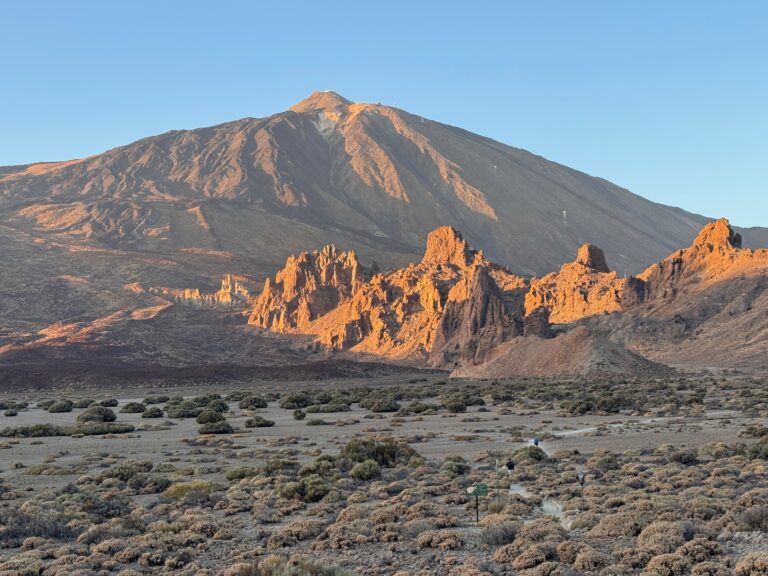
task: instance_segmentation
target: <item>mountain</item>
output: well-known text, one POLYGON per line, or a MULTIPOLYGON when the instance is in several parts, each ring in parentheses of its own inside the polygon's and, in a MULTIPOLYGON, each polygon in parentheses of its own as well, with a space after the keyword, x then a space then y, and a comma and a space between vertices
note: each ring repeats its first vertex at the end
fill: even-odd
MULTIPOLYGON (((708 219, 646 200, 612 184, 510 146, 391 107, 374 104, 353 103, 332 92, 316 92, 287 111, 263 119, 248 118, 208 128, 169 132, 81 160, 0 169, 0 219, 11 227, 44 237, 113 249, 177 255, 181 250, 246 260, 253 274, 271 273, 284 258, 309 246, 332 243, 355 249, 364 261, 375 260, 385 267, 404 264, 419 252, 430 230, 446 224, 461 230, 474 245, 483 246, 489 257, 521 274, 541 274, 558 267, 585 241, 604 247, 615 269, 623 273, 637 272, 690 240, 708 219)), ((766 231, 756 230, 749 237, 768 241, 766 231)))
MULTIPOLYGON (((199 365, 272 366, 278 356, 294 364, 316 360, 317 354, 271 333, 276 321, 286 331, 327 321, 320 346, 347 350, 351 341, 371 355, 384 341, 394 357, 444 366, 481 358, 502 339, 546 328, 530 307, 551 308, 553 323, 591 311, 619 310, 636 295, 628 277, 691 242, 709 219, 648 201, 610 183, 478 135, 387 106, 351 102, 332 92, 319 92, 287 110, 264 119, 247 118, 208 128, 169 132, 83 159, 0 168, 0 370, 49 365, 39 378, 63 371, 62 363, 74 362, 80 370, 180 370, 199 365), (582 257, 567 272, 585 283, 569 296, 556 288, 563 276, 540 277, 561 267, 584 243, 600 247, 615 273, 601 300, 592 298, 591 275, 605 273, 593 250, 582 257), (293 264, 307 274, 324 261, 327 271, 315 277, 295 277, 295 295, 284 277, 263 285, 293 253, 332 244, 344 250, 307 255, 293 264), (383 295, 405 303, 380 315, 360 312, 383 295), (440 319, 419 317, 419 305, 434 306, 449 290, 457 297, 442 304, 440 319), (378 276, 384 284, 370 288, 352 310, 349 298, 358 293, 350 278, 363 287, 378 276), (427 334, 440 341, 439 352, 412 353, 427 334), (443 243, 458 250, 483 247, 461 266, 462 253, 441 255, 443 243), (350 318, 359 312, 360 322, 335 323, 328 313, 350 318), (311 290, 316 300, 303 302, 300 290, 311 290), (430 241, 434 258, 420 259, 430 241), (434 229, 443 229, 446 238, 429 237, 434 229), (577 303, 583 289, 590 305, 577 303), (458 242, 446 226, 464 234, 458 242), (312 282, 325 287, 315 292, 312 282)), ((654 349, 658 327, 647 323, 608 330, 627 333, 627 345, 654 349)), ((739 230, 746 246, 768 245, 768 229, 739 230)))

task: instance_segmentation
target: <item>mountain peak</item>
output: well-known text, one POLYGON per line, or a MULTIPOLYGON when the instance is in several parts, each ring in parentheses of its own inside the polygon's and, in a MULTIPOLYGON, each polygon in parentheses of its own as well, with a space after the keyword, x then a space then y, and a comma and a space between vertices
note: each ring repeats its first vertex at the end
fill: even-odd
POLYGON ((443 226, 432 231, 428 234, 426 249, 421 263, 434 264, 453 264, 462 268, 469 266, 473 261, 475 257, 475 251, 471 250, 468 244, 461 234, 457 230, 450 226, 443 226))
POLYGON ((333 110, 353 103, 337 93, 332 91, 316 91, 289 109, 292 111, 301 113, 304 112, 309 112, 327 110, 333 110))
POLYGON ((741 235, 734 232, 727 219, 722 218, 715 221, 708 223, 699 233, 693 243, 694 246, 724 246, 740 248, 742 241, 741 235))
POLYGON ((581 246, 578 251, 576 262, 597 272, 602 272, 606 273, 610 272, 603 250, 591 244, 587 243, 581 246))

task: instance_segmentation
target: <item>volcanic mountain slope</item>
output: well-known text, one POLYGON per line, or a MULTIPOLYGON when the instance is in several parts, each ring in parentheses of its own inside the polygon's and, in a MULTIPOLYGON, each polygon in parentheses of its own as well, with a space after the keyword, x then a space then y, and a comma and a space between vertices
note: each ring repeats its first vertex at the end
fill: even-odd
MULTIPOLYGON (((377 260, 384 267, 403 265, 419 253, 429 230, 447 224, 462 230, 475 245, 483 246, 490 258, 524 274, 543 274, 558 266, 586 241, 608 248, 608 257, 621 272, 635 272, 690 241, 706 219, 674 208, 652 203, 612 184, 483 137, 384 105, 353 103, 332 92, 316 93, 287 111, 262 119, 248 118, 208 128, 164 133, 86 159, 0 169, 0 220, 7 225, 47 239, 125 251, 149 251, 173 259, 185 250, 244 265, 255 275, 271 274, 282 260, 308 246, 333 243, 354 249, 365 261, 377 260)), ((158 286, 158 277, 142 279, 158 286)))

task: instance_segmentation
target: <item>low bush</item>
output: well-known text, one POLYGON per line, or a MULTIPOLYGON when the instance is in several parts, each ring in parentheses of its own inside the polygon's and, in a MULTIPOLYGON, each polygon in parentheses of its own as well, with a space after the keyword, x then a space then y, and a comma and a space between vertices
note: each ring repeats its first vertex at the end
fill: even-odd
POLYGON ((104 407, 108 407, 110 408, 119 406, 118 405, 118 401, 117 399, 109 398, 111 399, 106 399, 99 402, 100 405, 104 407))
POLYGON ((146 408, 144 404, 136 402, 129 402, 122 407, 120 411, 122 413, 143 413, 146 408))
POLYGON ((217 422, 220 422, 225 420, 224 416, 219 412, 206 409, 199 413, 196 418, 196 422, 199 424, 209 424, 217 422))
POLYGON ((15 409, 14 409, 10 408, 12 409, 7 409, 3 414, 4 416, 9 417, 13 417, 18 415, 18 411, 15 409))
POLYGON ((280 497, 288 499, 297 498, 305 502, 316 502, 322 499, 331 489, 330 485, 318 474, 311 474, 294 481, 287 482, 277 488, 277 493, 280 497))
POLYGON ((50 405, 47 409, 49 413, 64 413, 71 412, 74 406, 73 402, 69 400, 59 400, 50 405))
POLYGON ((275 422, 271 420, 269 420, 257 415, 255 417, 247 419, 244 425, 249 428, 260 427, 270 427, 274 426, 275 422))
POLYGON ((95 422, 114 422, 117 418, 115 413, 109 408, 102 406, 91 406, 77 416, 76 420, 80 423, 95 422))
POLYGON ((169 403, 166 407, 166 411, 169 418, 177 419, 192 418, 196 418, 200 412, 204 411, 204 408, 189 400, 185 400, 178 403, 169 403))
POLYGON ((161 395, 159 396, 148 396, 143 400, 143 404, 147 405, 160 404, 168 402, 171 399, 167 396, 161 395))
POLYGON ((83 409, 87 408, 93 404, 95 402, 91 399, 87 398, 83 399, 78 399, 74 401, 73 402, 73 407, 77 409, 83 409))
POLYGON ((186 482, 177 482, 170 485, 163 493, 164 496, 170 499, 177 500, 185 499, 191 495, 210 495, 213 487, 212 483, 210 481, 200 480, 194 480, 186 482))
POLYGON ((258 469, 251 467, 239 467, 228 471, 225 475, 227 479, 231 481, 240 480, 246 478, 257 476, 259 475, 258 469))
POLYGON ((199 434, 229 434, 234 432, 233 427, 229 423, 224 420, 221 421, 213 422, 202 425, 198 430, 199 434))
POLYGON ((363 462, 357 463, 350 471, 350 476, 358 480, 367 481, 377 478, 381 476, 381 466, 375 461, 370 459, 363 462))
POLYGON ((515 538, 521 526, 518 522, 504 522, 497 525, 486 528, 481 534, 481 541, 485 544, 491 546, 501 546, 511 543, 515 538))
POLYGON ((749 452, 749 459, 757 459, 768 460, 768 437, 765 437, 759 441, 751 446, 749 452))
POLYGON ((239 408, 244 409, 251 410, 267 408, 268 407, 268 403, 264 398, 254 395, 244 397, 239 403, 239 408))
POLYGON ((26 513, 19 510, 9 512, 2 522, 5 527, 2 533, 2 540, 21 540, 32 537, 60 540, 73 540, 83 529, 70 527, 66 519, 55 515, 26 513))
POLYGON ((296 409, 293 413, 293 418, 298 421, 303 421, 306 417, 306 412, 300 409, 296 409))
POLYGON ((164 413, 160 407, 156 406, 148 406, 142 414, 142 418, 162 418, 164 413))
POLYGON ((393 438, 377 439, 360 438, 351 440, 341 451, 341 456, 355 462, 363 462, 367 460, 372 460, 385 467, 395 467, 398 463, 403 464, 407 464, 412 457, 418 455, 416 451, 406 443, 398 441, 393 438))

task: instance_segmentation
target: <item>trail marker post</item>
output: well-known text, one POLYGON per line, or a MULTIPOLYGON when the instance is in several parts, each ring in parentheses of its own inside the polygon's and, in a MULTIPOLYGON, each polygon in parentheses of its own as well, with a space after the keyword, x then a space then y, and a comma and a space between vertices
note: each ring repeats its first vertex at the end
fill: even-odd
POLYGON ((479 523, 479 496, 488 496, 488 488, 487 484, 475 484, 466 488, 466 492, 471 496, 475 496, 476 506, 476 523, 479 523))

